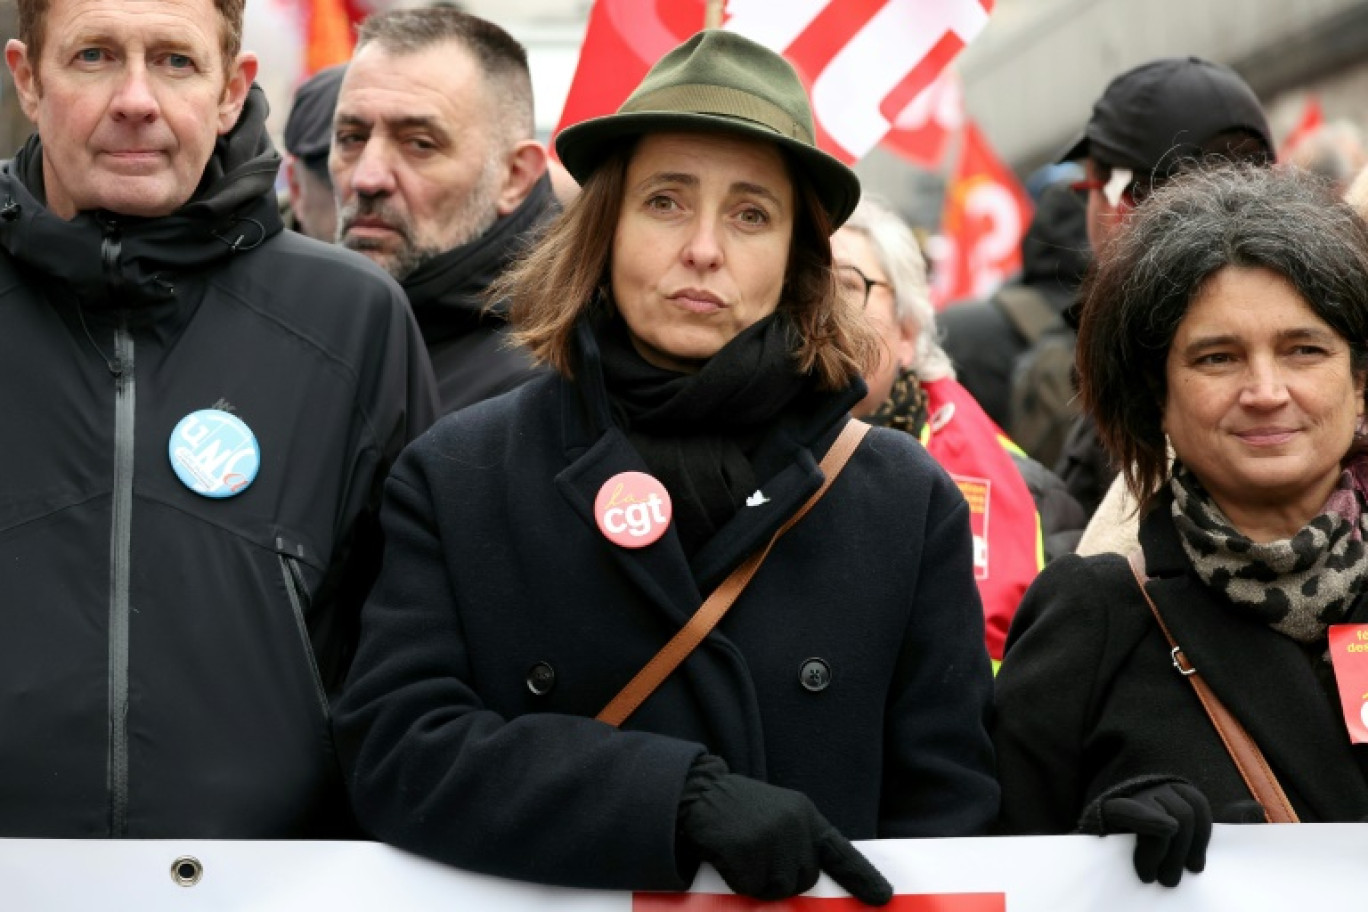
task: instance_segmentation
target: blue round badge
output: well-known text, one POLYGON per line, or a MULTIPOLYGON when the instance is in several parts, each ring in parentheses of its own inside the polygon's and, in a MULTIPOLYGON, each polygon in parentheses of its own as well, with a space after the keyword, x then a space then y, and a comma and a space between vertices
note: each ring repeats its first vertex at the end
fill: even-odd
POLYGON ((185 486, 196 493, 211 498, 225 498, 239 494, 254 482, 260 463, 260 450, 254 434, 244 422, 230 413, 216 409, 205 409, 188 414, 177 425, 171 434, 168 450, 172 468, 185 486))

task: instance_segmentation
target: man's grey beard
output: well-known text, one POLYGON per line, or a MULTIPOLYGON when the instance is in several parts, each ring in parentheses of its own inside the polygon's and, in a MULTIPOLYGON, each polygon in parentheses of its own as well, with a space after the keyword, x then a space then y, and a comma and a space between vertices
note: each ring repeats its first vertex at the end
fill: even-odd
POLYGON ((396 252, 379 263, 397 281, 401 282, 423 265, 441 255, 445 250, 428 247, 419 248, 406 241, 396 252))
POLYGON ((480 181, 470 194, 463 209, 467 218, 457 223, 456 239, 447 246, 420 246, 414 242, 414 231, 410 220, 388 210, 386 198, 362 197, 342 208, 338 220, 338 242, 371 258, 397 281, 401 282, 423 265, 450 250, 468 243, 484 235, 498 219, 496 199, 499 186, 492 181, 488 166, 480 181), (391 254, 372 256, 372 252, 382 250, 382 244, 365 238, 349 239, 345 237, 346 230, 359 215, 380 215, 395 228, 401 239, 399 247, 391 254))

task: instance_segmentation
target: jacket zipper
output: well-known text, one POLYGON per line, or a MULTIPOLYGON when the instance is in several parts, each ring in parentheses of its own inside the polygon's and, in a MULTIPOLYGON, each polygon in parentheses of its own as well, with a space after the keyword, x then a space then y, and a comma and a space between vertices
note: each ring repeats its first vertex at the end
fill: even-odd
MULTIPOLYGON (((107 784, 110 806, 110 835, 114 838, 127 837, 129 796, 128 741, 131 524, 135 428, 134 341, 122 315, 114 332, 114 356, 115 408, 109 623, 108 740, 107 784)), ((117 225, 110 221, 106 226, 101 251, 104 268, 113 293, 122 283, 116 281, 120 248, 117 225)))
POLYGON ((128 738, 127 725, 129 681, 130 568, 132 499, 135 428, 134 344, 122 319, 115 333, 115 359, 119 372, 115 379, 115 439, 111 545, 111 578, 109 636, 109 787, 111 806, 111 836, 118 839, 127 835, 128 787, 128 738))
POLYGON ((328 699, 318 667, 306 621, 306 612, 310 599, 305 581, 297 559, 282 553, 277 554, 280 565, 285 587, 315 690, 325 723, 330 722, 330 712, 328 699))

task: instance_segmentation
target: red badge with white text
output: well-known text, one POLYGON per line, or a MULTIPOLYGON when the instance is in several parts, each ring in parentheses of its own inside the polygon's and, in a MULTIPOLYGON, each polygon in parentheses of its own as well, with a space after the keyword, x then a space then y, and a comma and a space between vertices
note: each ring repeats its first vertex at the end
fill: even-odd
POLYGON ((656 542, 665 532, 671 522, 672 506, 670 497, 664 486, 652 476, 639 472, 624 472, 614 476, 604 483, 595 499, 594 514, 599 530, 612 543, 625 548, 641 548, 656 542))
POLYGON ((1342 624, 1329 626, 1329 646, 1346 725, 1352 744, 1368 743, 1368 624, 1342 624))

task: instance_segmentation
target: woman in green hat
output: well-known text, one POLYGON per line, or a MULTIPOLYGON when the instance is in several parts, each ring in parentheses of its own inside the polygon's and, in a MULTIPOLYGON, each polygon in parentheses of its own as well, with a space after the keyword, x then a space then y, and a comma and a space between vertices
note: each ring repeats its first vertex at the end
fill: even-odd
POLYGON ((402 456, 386 489, 384 570, 365 610, 362 642, 335 724, 360 822, 384 841, 472 870, 553 884, 633 890, 683 890, 706 860, 734 891, 769 900, 811 889, 822 871, 867 904, 887 903, 892 887, 847 839, 979 835, 995 817, 999 796, 984 722, 992 684, 973 574, 968 505, 956 487, 909 436, 872 428, 862 443, 846 426, 878 344, 860 309, 842 301, 832 274, 829 236, 857 204, 860 184, 846 167, 817 149, 807 97, 795 72, 780 56, 729 32, 704 31, 663 58, 616 114, 567 128, 556 149, 583 192, 493 294, 510 296, 519 340, 554 371, 508 395, 449 416, 402 456), (697 641, 656 656, 683 629, 697 641))

